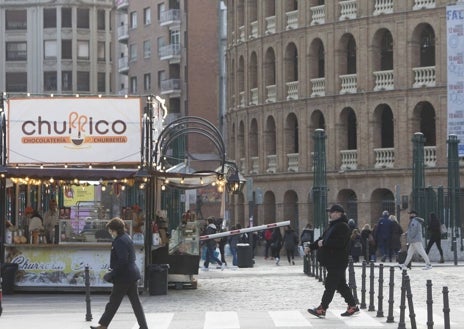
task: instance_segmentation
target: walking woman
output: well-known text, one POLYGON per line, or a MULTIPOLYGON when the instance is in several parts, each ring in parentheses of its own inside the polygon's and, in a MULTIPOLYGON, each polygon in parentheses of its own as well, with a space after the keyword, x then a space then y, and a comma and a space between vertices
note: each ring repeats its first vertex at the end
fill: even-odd
POLYGON ((141 277, 140 272, 135 262, 135 252, 132 240, 129 235, 125 233, 125 224, 123 220, 119 218, 113 218, 106 226, 113 239, 110 260, 110 265, 111 271, 105 275, 105 280, 114 284, 110 296, 109 301, 106 305, 105 310, 99 321, 99 326, 90 326, 91 329, 107 329, 118 309, 124 296, 127 295, 131 304, 140 329, 148 329, 148 327, 143 309, 138 294, 137 282, 141 277))

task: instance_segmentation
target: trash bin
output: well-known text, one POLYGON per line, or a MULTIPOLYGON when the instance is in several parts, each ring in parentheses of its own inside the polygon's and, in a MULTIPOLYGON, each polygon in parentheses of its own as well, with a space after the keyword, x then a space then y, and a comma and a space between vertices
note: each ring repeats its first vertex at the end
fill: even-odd
POLYGON ((240 243, 238 244, 237 245, 237 265, 240 269, 241 268, 253 267, 253 257, 252 248, 250 244, 246 243, 240 243))
POLYGON ((149 284, 149 295, 166 295, 168 290, 168 274, 169 264, 153 264, 148 266, 149 284))
POLYGON ((3 294, 7 295, 9 294, 13 294, 14 292, 15 279, 17 271, 18 271, 18 264, 14 263, 5 263, 1 265, 2 288, 3 294))

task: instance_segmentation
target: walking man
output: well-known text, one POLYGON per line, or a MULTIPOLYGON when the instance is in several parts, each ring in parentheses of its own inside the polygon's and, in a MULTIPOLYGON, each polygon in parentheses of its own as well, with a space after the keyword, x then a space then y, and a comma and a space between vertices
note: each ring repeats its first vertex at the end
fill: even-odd
POLYGON ((409 245, 408 249, 407 256, 404 263, 399 265, 402 270, 406 270, 406 265, 411 261, 413 256, 416 252, 420 254, 426 263, 426 266, 422 269, 427 270, 432 268, 429 258, 423 246, 422 237, 422 226, 424 222, 424 219, 417 216, 417 212, 414 210, 409 210, 410 220, 406 234, 407 238, 407 242, 409 245))
POLYGON ((310 250, 317 250, 317 259, 321 265, 326 267, 327 273, 324 284, 325 288, 320 305, 312 309, 308 309, 309 313, 323 319, 336 291, 338 291, 344 299, 348 306, 347 309, 341 316, 350 316, 359 313, 359 309, 353 296, 351 290, 348 286, 346 280, 346 269, 348 265, 350 236, 351 231, 347 223, 344 208, 338 204, 334 204, 327 210, 329 214, 329 225, 320 238, 310 245, 310 250))

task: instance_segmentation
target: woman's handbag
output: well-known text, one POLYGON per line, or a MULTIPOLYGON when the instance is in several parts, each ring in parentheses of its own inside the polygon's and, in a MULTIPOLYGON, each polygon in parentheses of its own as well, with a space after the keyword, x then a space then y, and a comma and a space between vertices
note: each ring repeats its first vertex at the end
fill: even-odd
POLYGON ((105 282, 112 283, 113 281, 113 279, 111 271, 110 271, 106 273, 105 273, 103 277, 103 279, 105 282))

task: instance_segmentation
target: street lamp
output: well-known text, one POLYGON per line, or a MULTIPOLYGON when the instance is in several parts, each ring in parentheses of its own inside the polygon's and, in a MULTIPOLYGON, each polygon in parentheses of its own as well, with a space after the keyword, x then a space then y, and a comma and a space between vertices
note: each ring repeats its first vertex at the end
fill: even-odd
POLYGON ((246 183, 246 179, 240 174, 237 167, 235 163, 232 163, 228 162, 225 164, 229 167, 226 174, 226 188, 229 193, 237 194, 241 192, 242 192, 243 188, 246 183))

